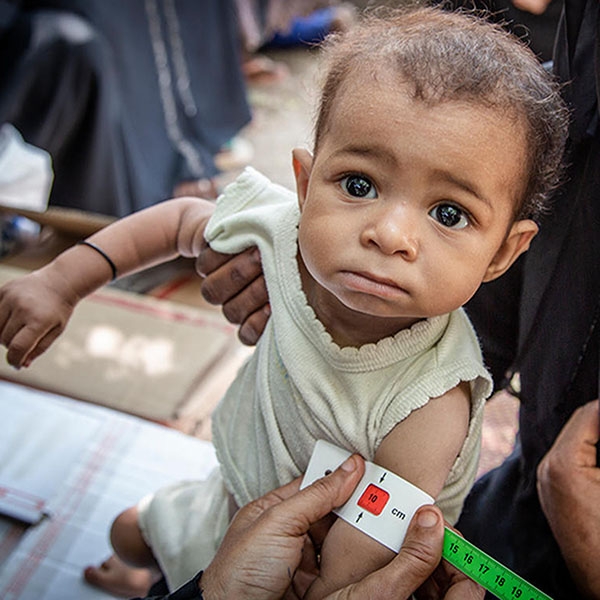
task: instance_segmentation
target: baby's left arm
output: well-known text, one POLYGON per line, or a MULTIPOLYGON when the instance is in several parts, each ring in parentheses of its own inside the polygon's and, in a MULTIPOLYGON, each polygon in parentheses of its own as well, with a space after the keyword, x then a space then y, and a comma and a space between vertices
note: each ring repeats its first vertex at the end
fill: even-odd
MULTIPOLYGON (((461 449, 468 432, 470 412, 470 397, 468 384, 462 383, 442 396, 431 400, 423 407, 413 412, 403 421, 395 426, 382 442, 375 455, 375 463, 397 474, 422 489, 435 498, 441 491, 454 462, 461 449)), ((322 598, 330 593, 362 578, 388 563, 394 556, 393 552, 339 518, 329 531, 322 546, 321 555, 320 575, 311 586, 305 597, 311 599, 322 598)))

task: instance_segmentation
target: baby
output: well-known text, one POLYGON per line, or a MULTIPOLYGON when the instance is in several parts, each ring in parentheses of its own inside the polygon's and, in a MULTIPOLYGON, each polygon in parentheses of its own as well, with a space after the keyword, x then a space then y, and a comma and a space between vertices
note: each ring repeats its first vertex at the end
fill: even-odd
MULTIPOLYGON (((500 277, 528 247, 538 228, 533 219, 558 179, 568 118, 556 87, 532 53, 503 30, 476 17, 425 7, 367 19, 327 43, 328 68, 318 117, 313 151, 294 149, 295 195, 250 168, 228 187, 215 205, 196 198, 173 199, 122 219, 60 255, 51 264, 0 289, 0 341, 8 347, 7 360, 16 367, 31 363, 61 333, 77 301, 110 280, 113 270, 120 275, 180 256, 196 257, 206 242, 218 252, 236 253, 255 244, 260 250, 273 314, 253 354, 238 375, 214 414, 213 437, 220 465, 207 481, 183 483, 160 491, 118 517, 110 534, 116 553, 130 566, 158 567, 173 590, 209 563, 231 518, 230 506, 242 505, 304 472, 316 440, 324 439, 388 468, 434 496, 449 522, 455 522, 476 474, 484 402, 492 388, 475 335, 461 307, 482 283, 500 277)), ((306 598, 320 598, 390 561, 392 552, 339 519, 330 529, 320 551, 320 572, 306 591, 306 598)))

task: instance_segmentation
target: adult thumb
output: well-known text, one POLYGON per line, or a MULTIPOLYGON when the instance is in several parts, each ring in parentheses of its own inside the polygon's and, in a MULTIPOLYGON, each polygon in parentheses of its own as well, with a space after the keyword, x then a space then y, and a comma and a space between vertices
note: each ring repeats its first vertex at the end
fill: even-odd
POLYGON ((418 509, 409 526, 402 548, 396 557, 387 565, 362 580, 343 589, 327 597, 328 600, 363 600, 374 596, 380 600, 399 600, 409 598, 429 577, 440 563, 443 544, 444 522, 440 510, 431 504, 418 509))

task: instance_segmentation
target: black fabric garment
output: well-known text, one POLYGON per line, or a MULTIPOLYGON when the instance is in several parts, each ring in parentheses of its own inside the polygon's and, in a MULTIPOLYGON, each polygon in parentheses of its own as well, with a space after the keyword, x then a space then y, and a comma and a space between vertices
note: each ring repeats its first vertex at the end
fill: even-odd
POLYGON ((552 60, 556 30, 561 15, 563 0, 551 0, 543 14, 536 15, 524 10, 517 8, 511 0, 433 0, 445 7, 460 7, 469 10, 473 8, 485 12, 488 18, 497 23, 501 24, 529 46, 542 63, 552 60))
POLYGON ((203 571, 200 571, 194 578, 173 592, 169 593, 163 579, 153 586, 149 591, 149 595, 143 598, 136 598, 132 600, 203 600, 203 596, 198 584, 202 576, 203 571))
POLYGON ((467 308, 482 341, 485 357, 498 383, 506 372, 520 372, 519 441, 511 457, 498 468, 477 482, 467 500, 458 527, 467 538, 540 588, 556 600, 573 600, 579 596, 540 507, 535 486, 537 466, 576 407, 598 397, 600 289, 600 133, 598 126, 597 83, 600 79, 600 70, 597 55, 600 10, 597 0, 567 0, 557 39, 555 65, 562 80, 571 82, 564 92, 574 111, 569 144, 567 178, 554 199, 553 210, 541 223, 540 232, 516 268, 495 282, 484 284, 467 308))
POLYGON ((50 0, 0 1, 0 122, 12 122, 28 142, 48 150, 53 159, 55 178, 50 204, 121 216, 170 197, 179 182, 215 176, 214 154, 251 119, 239 57, 239 37, 234 0, 50 0), (173 135, 173 122, 179 133, 173 135))

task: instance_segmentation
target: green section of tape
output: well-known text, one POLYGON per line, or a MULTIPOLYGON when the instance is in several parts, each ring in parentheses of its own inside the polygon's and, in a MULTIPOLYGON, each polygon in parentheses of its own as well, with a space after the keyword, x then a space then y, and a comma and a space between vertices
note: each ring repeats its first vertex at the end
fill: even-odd
POLYGON ((443 557, 451 564, 501 600, 552 600, 552 598, 535 587, 450 529, 446 527, 445 531, 443 551, 443 557))

